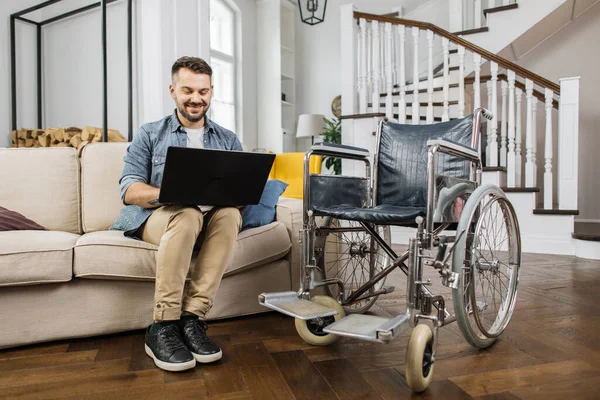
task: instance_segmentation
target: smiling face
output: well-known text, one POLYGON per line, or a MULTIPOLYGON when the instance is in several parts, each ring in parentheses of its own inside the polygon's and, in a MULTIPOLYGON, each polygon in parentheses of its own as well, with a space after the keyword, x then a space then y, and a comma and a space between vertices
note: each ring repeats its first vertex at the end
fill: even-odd
POLYGON ((189 128, 200 128, 204 126, 204 117, 210 106, 213 89, 210 76, 203 73, 196 73, 187 68, 181 68, 174 74, 172 83, 169 87, 170 93, 176 104, 178 117, 183 126, 189 128))

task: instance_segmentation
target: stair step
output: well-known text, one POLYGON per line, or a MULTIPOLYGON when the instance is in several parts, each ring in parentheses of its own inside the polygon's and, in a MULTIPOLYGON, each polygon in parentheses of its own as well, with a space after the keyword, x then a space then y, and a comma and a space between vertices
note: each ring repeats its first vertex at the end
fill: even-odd
MULTIPOLYGON (((442 118, 440 117, 434 117, 434 122, 442 122, 442 118)), ((419 121, 425 121, 427 120, 426 116, 420 115, 419 121)), ((408 114, 406 116, 406 120, 412 120, 412 115, 408 114)), ((399 118, 399 114, 394 114, 393 116, 397 121, 399 118)), ((458 118, 450 118, 451 121, 456 119, 458 118)))
POLYGON ((498 167, 483 167, 483 172, 507 172, 507 168, 505 167, 500 166, 498 167))
POLYGON ((393 318, 387 318, 371 315, 355 314, 351 314, 324 328, 323 331, 327 333, 381 343, 388 343, 401 333, 407 327, 409 322, 409 318, 403 314, 393 318))
POLYGON ((574 228, 574 233, 572 233, 572 237, 576 239, 588 241, 600 241, 600 223, 588 222, 576 222, 574 228))
POLYGON ((517 188, 501 187, 502 190, 506 193, 535 193, 540 192, 540 188, 538 187, 525 187, 517 188))
MULTIPOLYGON (((444 105, 443 102, 432 102, 432 106, 437 107, 441 107, 444 105)), ((428 106, 428 102, 421 102, 418 104, 422 107, 426 107, 428 106)), ((450 101, 449 100, 448 105, 457 105, 458 101, 456 100, 454 101, 450 101)), ((399 102, 394 102, 392 106, 397 107, 399 106, 399 102)), ((384 103, 380 103, 380 107, 381 107, 385 108, 386 104, 384 103)), ((407 102, 407 106, 412 106, 412 102, 407 102)), ((368 107, 372 107, 373 105, 372 103, 368 103, 368 107)))
POLYGON ((293 317, 305 320, 321 317, 333 316, 339 313, 337 311, 310 301, 300 299, 297 292, 289 291, 287 292, 283 292, 263 293, 259 295, 259 303, 264 306, 293 317))
POLYGON ((537 208, 532 211, 536 215, 579 215, 579 210, 571 210, 551 209, 537 208))
POLYGON ((484 14, 487 18, 487 14, 505 11, 518 8, 518 3, 513 3, 515 4, 504 5, 506 6, 501 6, 485 9, 483 11, 484 14))
MULTIPOLYGON (((433 88, 433 92, 439 92, 443 91, 443 86, 438 86, 440 87, 435 87, 433 88)), ((452 83, 454 84, 449 84, 449 89, 452 88, 458 88, 460 84, 456 83, 452 83)), ((428 89, 424 88, 426 89, 419 89, 418 93, 420 94, 427 93, 428 89)), ((395 92, 392 92, 392 96, 399 96, 401 92, 397 91, 393 91, 395 92)), ((409 90, 411 91, 406 91, 406 95, 413 95, 415 91, 409 90)), ((385 92, 380 94, 380 97, 385 97, 387 96, 387 92, 385 92)))
POLYGON ((472 29, 456 32, 453 33, 454 35, 461 36, 480 33, 486 32, 489 30, 488 27, 482 27, 480 28, 472 29))

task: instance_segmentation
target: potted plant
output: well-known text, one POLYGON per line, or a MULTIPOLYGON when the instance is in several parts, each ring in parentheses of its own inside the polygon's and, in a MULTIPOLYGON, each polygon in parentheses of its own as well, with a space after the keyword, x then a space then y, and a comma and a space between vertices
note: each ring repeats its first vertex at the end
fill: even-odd
MULTIPOLYGON (((341 120, 333 118, 334 119, 330 120, 324 117, 325 127, 322 134, 324 138, 324 142, 328 143, 341 144, 341 120)), ((339 158, 327 156, 324 159, 326 168, 333 170, 335 175, 341 175, 341 164, 342 160, 339 158)))

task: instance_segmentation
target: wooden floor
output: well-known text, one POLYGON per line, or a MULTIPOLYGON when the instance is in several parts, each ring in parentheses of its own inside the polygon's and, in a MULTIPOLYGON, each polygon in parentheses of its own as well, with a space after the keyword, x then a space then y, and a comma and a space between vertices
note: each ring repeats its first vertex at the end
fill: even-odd
MULTIPOLYGON (((404 378, 405 349, 410 330, 391 344, 385 345, 342 339, 330 347, 319 348, 306 345, 296 335, 293 319, 273 313, 211 323, 209 333, 224 350, 223 360, 182 373, 167 373, 157 369, 144 352, 144 332, 140 331, 102 337, 64 341, 0 351, 0 398, 112 399, 117 398, 148 399, 154 398, 239 399, 395 399, 412 398, 404 378)), ((433 383, 425 393, 412 397, 428 399, 600 399, 600 262, 561 256, 525 255, 519 296, 512 322, 497 343, 487 350, 479 351, 467 345, 455 324, 441 330, 433 383)), ((396 273, 388 278, 399 290, 379 300, 373 312, 380 315, 396 315, 403 311, 403 278, 396 273)), ((434 289, 450 294, 436 285, 434 289)))

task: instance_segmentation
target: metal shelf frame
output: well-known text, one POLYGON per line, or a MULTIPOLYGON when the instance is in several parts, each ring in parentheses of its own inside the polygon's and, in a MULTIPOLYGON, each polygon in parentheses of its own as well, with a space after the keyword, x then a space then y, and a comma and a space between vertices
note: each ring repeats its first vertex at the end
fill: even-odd
MULTIPOLYGON (((43 27, 51 23, 100 7, 101 13, 102 72, 103 98, 102 117, 103 121, 102 130, 103 128, 102 142, 108 142, 107 87, 108 83, 107 68, 107 38, 106 15, 106 5, 120 0, 103 0, 56 16, 39 22, 23 17, 30 13, 63 1, 64 0, 50 0, 20 11, 10 15, 10 37, 11 59, 11 91, 12 113, 12 130, 18 129, 17 112, 17 95, 16 82, 17 78, 16 61, 16 21, 34 25, 37 31, 36 40, 37 82, 37 128, 42 129, 43 104, 42 97, 42 43, 43 27)), ((132 141, 133 129, 132 123, 133 108, 132 77, 132 0, 125 0, 127 4, 127 53, 128 85, 128 141, 132 141)))

